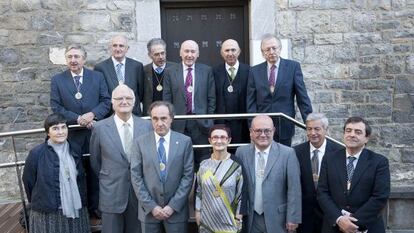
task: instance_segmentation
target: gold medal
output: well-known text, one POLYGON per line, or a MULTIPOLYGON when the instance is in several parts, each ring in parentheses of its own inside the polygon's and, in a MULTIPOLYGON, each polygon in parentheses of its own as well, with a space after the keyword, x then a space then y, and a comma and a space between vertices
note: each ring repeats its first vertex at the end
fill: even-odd
POLYGON ((159 167, 160 165, 160 170, 163 171, 167 168, 166 167, 164 163, 162 162, 160 162, 159 167))
POLYGON ((232 93, 234 90, 232 85, 230 85, 227 87, 227 91, 230 93, 232 93))
POLYGON ((349 181, 347 181, 347 191, 349 191, 351 187, 351 182, 349 181))
POLYGON ((215 190, 213 193, 214 196, 216 197, 220 197, 220 194, 218 190, 215 190))
POLYGON ((193 86, 188 86, 187 89, 188 92, 192 93, 193 91, 193 86))
POLYGON ((79 100, 82 98, 82 94, 79 92, 78 91, 75 95, 75 97, 78 101, 79 100))
POLYGON ((274 93, 275 87, 276 86, 271 85, 270 88, 270 92, 273 93, 274 93))
POLYGON ((160 92, 163 90, 163 86, 160 84, 159 84, 156 86, 156 90, 160 92))
POLYGON ((319 176, 317 174, 313 174, 313 180, 314 182, 318 182, 319 176))

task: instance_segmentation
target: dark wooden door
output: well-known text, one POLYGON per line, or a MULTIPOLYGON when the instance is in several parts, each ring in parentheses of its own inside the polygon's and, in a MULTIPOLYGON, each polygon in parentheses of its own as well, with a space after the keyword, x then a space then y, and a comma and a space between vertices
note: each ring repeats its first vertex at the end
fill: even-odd
POLYGON ((200 55, 198 62, 204 63, 212 66, 223 62, 220 53, 221 43, 225 40, 231 38, 237 40, 242 50, 239 60, 248 64, 248 17, 247 2, 243 1, 215 1, 214 2, 204 1, 191 2, 187 1, 175 2, 167 1, 161 2, 161 20, 162 36, 167 44, 167 52, 168 60, 180 62, 179 49, 182 42, 189 39, 196 41, 199 45, 200 55))

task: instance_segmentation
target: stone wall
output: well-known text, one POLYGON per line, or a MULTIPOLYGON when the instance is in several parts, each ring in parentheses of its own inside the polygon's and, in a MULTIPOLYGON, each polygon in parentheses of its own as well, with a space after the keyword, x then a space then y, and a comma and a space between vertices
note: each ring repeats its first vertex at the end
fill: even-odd
MULTIPOLYGON (((334 138, 341 139, 341 127, 344 119, 352 115, 360 115, 369 119, 374 127, 374 134, 369 147, 387 156, 391 162, 393 186, 412 185, 414 178, 414 0, 356 0, 352 1, 332 0, 275 0, 275 33, 283 39, 289 39, 292 58, 301 62, 307 86, 315 111, 325 112, 331 120, 331 133, 334 138)), ((131 48, 128 56, 147 61, 145 47, 146 40, 154 29, 150 28, 152 21, 145 24, 138 23, 149 14, 154 14, 148 6, 157 6, 158 0, 124 1, 92 0, 12 0, 0 1, 0 132, 40 128, 45 117, 49 112, 49 91, 50 79, 52 75, 65 69, 62 64, 63 48, 70 43, 83 43, 88 51, 88 67, 108 57, 107 44, 110 38, 116 34, 123 34, 129 37, 131 48)), ((12 188, 14 169, 0 169, 0 180, 8 182, 0 185, 0 200, 17 194, 16 189, 12 188)), ((43 133, 30 137, 20 137, 14 141, 21 160, 27 155, 27 151, 44 139, 43 133)), ((12 161, 12 141, 7 138, 0 138, 0 163, 12 161)), ((250 28, 251 32, 258 34, 266 33, 258 28, 250 28)), ((299 133, 296 140, 302 139, 304 135, 299 133)), ((252 0, 252 5, 261 0, 252 0)), ((256 39, 261 35, 250 35, 256 39)))

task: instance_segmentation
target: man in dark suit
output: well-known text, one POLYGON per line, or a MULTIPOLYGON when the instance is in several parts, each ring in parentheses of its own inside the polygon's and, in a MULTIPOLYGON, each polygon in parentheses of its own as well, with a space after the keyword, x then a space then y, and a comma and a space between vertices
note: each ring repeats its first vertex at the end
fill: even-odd
MULTIPOLYGON (((275 36, 271 34, 265 34, 261 42, 261 46, 262 54, 266 61, 251 68, 248 80, 247 95, 247 112, 252 113, 267 113, 280 112, 294 118, 295 116, 295 108, 294 101, 295 99, 301 113, 302 119, 306 119, 308 114, 312 112, 312 108, 303 79, 301 68, 299 63, 295 61, 280 58, 280 54, 282 47, 280 40, 275 36)), ((285 119, 274 118, 274 122, 278 129, 274 139, 282 144, 290 146, 292 138, 294 134, 294 124, 285 119)))
POLYGON ((299 225, 297 232, 300 233, 321 233, 323 212, 322 212, 317 201, 316 195, 316 191, 319 175, 320 165, 324 156, 342 148, 343 147, 325 138, 328 131, 329 122, 325 115, 320 113, 311 113, 307 116, 306 123, 306 130, 308 141, 294 147, 300 165, 301 177, 302 203, 302 224, 299 225))
POLYGON ((140 116, 142 113, 140 104, 143 98, 144 90, 144 83, 143 85, 144 75, 143 67, 142 63, 130 58, 126 57, 126 54, 129 48, 127 38, 123 36, 116 36, 112 38, 110 45, 111 57, 107 59, 96 65, 94 69, 100 72, 104 75, 108 88, 108 92, 110 93, 121 83, 125 84, 133 90, 136 98, 135 105, 133 109, 133 114, 140 116))
POLYGON ((165 233, 186 233, 189 215, 188 202, 188 196, 192 187, 194 174, 193 167, 193 153, 191 139, 184 135, 169 129, 174 117, 174 112, 172 104, 167 102, 157 101, 150 106, 150 116, 154 131, 139 137, 134 144, 135 152, 131 159, 131 178, 134 189, 139 201, 138 216, 142 226, 142 232, 147 233, 160 233, 164 227, 165 233))
POLYGON ((143 115, 148 115, 148 109, 152 102, 157 101, 163 100, 164 78, 164 70, 174 64, 166 61, 166 45, 164 41, 160 38, 152 38, 147 44, 148 56, 152 59, 152 63, 150 63, 144 66, 144 71, 145 75, 144 82, 143 108, 143 115))
POLYGON ((383 156, 365 148, 371 134, 371 128, 365 119, 358 117, 349 117, 344 125, 344 141, 346 148, 324 156, 321 166, 317 197, 324 214, 322 233, 338 233, 342 232, 349 233, 361 232, 378 233, 385 233, 385 228, 381 213, 381 211, 385 206, 390 193, 390 175, 388 159, 383 156))
MULTIPOLYGON (((231 38, 222 43, 221 50, 221 55, 225 62, 215 67, 214 68, 214 75, 216 91, 216 114, 229 114, 246 113, 246 95, 247 83, 250 67, 250 66, 239 62, 238 59, 241 51, 237 42, 231 38)), ((232 120, 217 120, 217 123, 222 123, 227 125, 231 130, 233 136, 232 139, 232 143, 245 143, 249 142, 249 136, 247 119, 234 119, 232 120)))
MULTIPOLYGON (((70 45, 66 48, 65 57, 68 68, 69 69, 52 77, 51 83, 50 102, 53 113, 61 113, 67 120, 68 124, 78 124, 87 128, 76 129, 69 132, 68 140, 73 147, 77 147, 82 154, 89 154, 89 144, 91 133, 91 129, 95 121, 101 120, 108 114, 110 107, 110 99, 105 81, 101 73, 89 70, 83 67, 85 63, 87 54, 84 48, 79 45, 70 45)), ((94 217, 96 211, 98 207, 98 179, 89 166, 89 158, 84 157, 84 163, 87 180, 88 202, 89 213, 94 217)))
MULTIPOLYGON (((182 43, 180 50, 180 55, 182 63, 167 69, 165 74, 164 85, 165 87, 163 95, 164 100, 173 104, 178 115, 209 114, 214 114, 216 105, 215 88, 213 73, 212 69, 206 65, 195 62, 199 56, 199 48, 197 43, 191 40, 187 40, 182 43)), ((193 144, 208 144, 208 133, 210 128, 213 124, 213 120, 193 120, 187 121, 179 120, 174 122, 172 128, 177 131, 183 133, 192 139, 193 144)), ((204 159, 210 157, 209 149, 199 149, 195 151, 195 157, 196 171, 200 162, 204 159)))
POLYGON ((298 225, 301 221, 301 196, 300 173, 299 164, 293 149, 273 141, 273 136, 275 129, 271 118, 264 115, 260 115, 253 118, 251 125, 250 132, 252 143, 238 148, 236 152, 236 157, 241 164, 244 171, 243 184, 246 188, 247 192, 242 195, 246 202, 247 210, 247 228, 244 232, 255 233, 282 233, 295 231, 298 225))
POLYGON ((96 123, 92 131, 91 141, 90 145, 91 163, 95 173, 99 176, 99 208, 102 213, 102 233, 141 233, 141 226, 138 217, 138 201, 132 187, 130 180, 130 159, 132 152, 132 145, 133 139, 148 132, 153 131, 150 122, 132 114, 132 110, 134 106, 135 98, 133 90, 124 84, 120 84, 112 91, 112 106, 114 110, 114 115, 96 123))

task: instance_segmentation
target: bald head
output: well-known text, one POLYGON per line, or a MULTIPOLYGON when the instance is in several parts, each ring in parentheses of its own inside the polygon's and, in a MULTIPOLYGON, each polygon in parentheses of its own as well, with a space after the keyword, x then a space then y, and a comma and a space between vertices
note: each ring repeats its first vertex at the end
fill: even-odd
POLYGON ((120 84, 113 90, 112 95, 112 106, 115 113, 115 114, 123 120, 126 121, 129 119, 132 114, 132 112, 135 102, 135 96, 133 90, 126 85, 124 84, 120 84))
POLYGON ((124 59, 129 48, 127 39, 125 36, 119 35, 117 36, 116 36, 111 39, 110 48, 112 57, 119 62, 122 62, 124 59))
POLYGON ((273 121, 269 116, 265 115, 259 115, 255 117, 254 117, 252 121, 251 126, 253 128, 255 128, 255 124, 256 125, 264 123, 267 125, 271 128, 275 127, 274 126, 273 121))
POLYGON ((271 144, 272 143, 275 130, 274 125, 272 119, 268 116, 264 115, 260 115, 253 118, 251 125, 250 132, 250 136, 251 140, 260 151, 263 151, 267 149, 271 144))
POLYGON ((199 56, 199 49, 198 45, 195 41, 191 40, 185 40, 181 45, 180 52, 180 56, 182 60, 183 63, 187 66, 192 66, 196 61, 199 56))
POLYGON ((228 65, 233 66, 236 64, 241 51, 237 41, 236 41, 232 39, 227 39, 229 40, 224 41, 221 46, 221 55, 225 61, 228 65))

